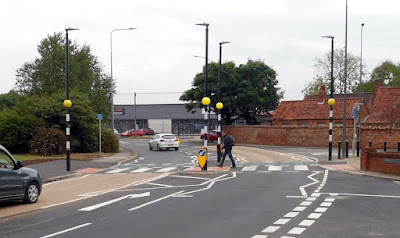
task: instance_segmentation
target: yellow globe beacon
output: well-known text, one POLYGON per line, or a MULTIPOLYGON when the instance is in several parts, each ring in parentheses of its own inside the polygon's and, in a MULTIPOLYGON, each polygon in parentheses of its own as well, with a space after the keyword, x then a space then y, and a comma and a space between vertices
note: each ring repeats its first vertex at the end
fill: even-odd
POLYGON ((331 98, 328 100, 328 104, 331 106, 335 105, 335 99, 331 98))
POLYGON ((72 102, 69 100, 65 100, 63 103, 64 107, 67 107, 68 108, 72 106, 72 102))
POLYGON ((211 102, 210 98, 208 97, 204 97, 202 100, 202 104, 206 106, 210 104, 211 102))
POLYGON ((219 102, 216 104, 216 108, 218 109, 222 109, 223 107, 223 103, 219 102))

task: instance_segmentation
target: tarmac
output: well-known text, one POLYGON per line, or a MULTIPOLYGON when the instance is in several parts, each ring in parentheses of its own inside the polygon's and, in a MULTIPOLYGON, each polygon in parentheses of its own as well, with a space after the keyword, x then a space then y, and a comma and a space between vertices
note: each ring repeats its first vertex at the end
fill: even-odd
MULTIPOLYGON (((137 153, 126 148, 121 148, 119 153, 116 153, 111 156, 94 159, 90 161, 83 161, 71 160, 70 167, 70 171, 67 171, 66 166, 66 160, 57 160, 34 165, 26 166, 35 169, 39 172, 44 183, 47 183, 70 178, 71 177, 89 173, 96 173, 109 168, 128 162, 134 161, 137 157, 137 153)), ((314 158, 313 161, 323 168, 330 170, 348 173, 361 176, 369 176, 378 178, 389 179, 395 181, 400 181, 400 175, 396 175, 373 172, 360 170, 360 157, 352 157, 341 159, 333 158, 330 162, 327 158, 321 157, 319 158, 314 158)), ((249 162, 282 162, 291 161, 291 159, 298 161, 302 157, 296 158, 295 157, 289 158, 286 154, 248 146, 242 144, 234 147, 233 153, 239 157, 245 158, 249 162)), ((205 173, 225 172, 229 170, 230 162, 228 158, 226 160, 223 168, 217 167, 216 159, 212 158, 208 162, 208 172, 202 171, 198 166, 189 171, 190 173, 207 174, 205 173)), ((211 150, 216 146, 209 146, 211 150)), ((181 145, 184 145, 184 140, 181 145)))

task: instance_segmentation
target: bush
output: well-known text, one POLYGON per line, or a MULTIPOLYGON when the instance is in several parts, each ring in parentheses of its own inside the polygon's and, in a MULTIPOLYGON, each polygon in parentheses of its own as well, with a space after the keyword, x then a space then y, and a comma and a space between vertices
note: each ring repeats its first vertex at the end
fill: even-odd
POLYGON ((31 153, 44 156, 51 156, 55 154, 63 154, 65 151, 65 147, 66 137, 64 133, 59 126, 55 125, 50 128, 42 127, 36 128, 35 132, 36 132, 34 136, 30 142, 31 153))
POLYGON ((109 129, 105 129, 103 130, 102 131, 102 152, 109 153, 115 153, 119 152, 119 141, 116 135, 109 129))

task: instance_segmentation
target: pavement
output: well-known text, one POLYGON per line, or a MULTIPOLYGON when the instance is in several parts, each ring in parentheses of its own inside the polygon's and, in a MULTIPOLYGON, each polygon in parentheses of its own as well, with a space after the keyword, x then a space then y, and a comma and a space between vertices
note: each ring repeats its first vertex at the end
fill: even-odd
MULTIPOLYGON (((315 162, 325 169, 343 172, 363 176, 368 176, 393 180, 400 181, 400 175, 387 174, 360 170, 360 157, 351 157, 343 159, 334 158, 330 161, 324 156, 316 158, 308 158, 304 156, 296 156, 292 154, 289 155, 284 153, 252 147, 248 145, 241 144, 234 147, 233 154, 238 157, 234 158, 246 162, 315 162)), ((120 164, 135 160, 137 156, 137 152, 121 147, 120 152, 111 156, 94 159, 90 161, 83 161, 71 160, 71 165, 70 172, 66 170, 66 160, 59 160, 28 166, 29 167, 37 170, 41 175, 43 182, 47 183, 65 179, 75 176, 90 173, 95 173, 120 164)), ((208 161, 208 172, 202 171, 199 167, 195 167, 189 172, 202 174, 206 173, 225 172, 229 170, 230 162, 227 157, 223 168, 217 168, 217 162, 212 159, 208 161)), ((182 141, 184 146, 185 142, 199 141, 195 139, 182 141)), ((210 150, 216 150, 215 145, 211 144, 209 147, 210 150)))

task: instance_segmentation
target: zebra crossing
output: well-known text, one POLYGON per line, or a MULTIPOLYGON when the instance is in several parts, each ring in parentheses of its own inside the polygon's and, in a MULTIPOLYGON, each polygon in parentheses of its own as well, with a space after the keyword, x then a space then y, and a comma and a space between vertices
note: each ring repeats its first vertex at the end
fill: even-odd
MULTIPOLYGON (((246 172, 291 172, 312 171, 320 169, 316 164, 263 164, 244 164, 242 165, 238 164, 236 169, 232 169, 232 171, 245 173, 246 172)), ((114 168, 109 170, 105 172, 106 174, 129 173, 167 173, 183 171, 187 169, 198 165, 193 164, 175 165, 171 164, 162 166, 152 165, 137 165, 119 168, 114 168)))

